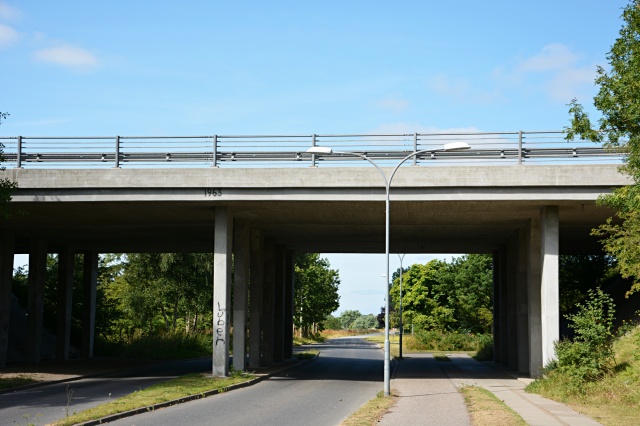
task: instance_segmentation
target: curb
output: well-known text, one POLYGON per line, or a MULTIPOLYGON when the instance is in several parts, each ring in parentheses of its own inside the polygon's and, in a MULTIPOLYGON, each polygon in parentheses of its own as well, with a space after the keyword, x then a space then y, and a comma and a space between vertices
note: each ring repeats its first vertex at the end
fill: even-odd
POLYGON ((119 413, 114 414, 97 419, 91 420, 81 423, 77 423, 74 425, 85 426, 90 426, 99 425, 121 419, 167 407, 204 398, 226 392, 251 386, 271 377, 276 374, 289 369, 301 366, 317 358, 319 354, 313 358, 300 361, 271 372, 260 375, 256 378, 220 389, 213 390, 194 395, 190 395, 176 399, 119 413))

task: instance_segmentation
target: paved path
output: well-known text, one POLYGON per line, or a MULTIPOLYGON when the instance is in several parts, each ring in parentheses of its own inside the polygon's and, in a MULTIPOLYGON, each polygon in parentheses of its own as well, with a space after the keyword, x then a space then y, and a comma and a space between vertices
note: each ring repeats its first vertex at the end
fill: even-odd
POLYGON ((551 426, 560 425, 591 426, 600 424, 593 420, 561 404, 524 391, 526 382, 494 367, 490 364, 478 362, 466 355, 458 354, 447 355, 453 362, 438 362, 429 354, 411 354, 399 362, 390 386, 398 395, 398 404, 381 420, 380 425, 438 425, 467 426, 470 422, 462 396, 457 392, 457 388, 469 385, 479 386, 490 391, 522 417, 530 426, 551 426))

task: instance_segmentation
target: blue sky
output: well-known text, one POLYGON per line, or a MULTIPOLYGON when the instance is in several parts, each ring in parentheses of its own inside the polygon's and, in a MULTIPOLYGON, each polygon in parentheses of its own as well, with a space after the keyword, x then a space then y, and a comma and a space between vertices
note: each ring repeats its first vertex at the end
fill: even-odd
MULTIPOLYGON (((590 106, 596 65, 606 66, 606 55, 622 24, 619 15, 627 0, 504 0, 431 2, 421 1, 271 1, 97 2, 60 0, 56 2, 0 1, 0 110, 12 114, 0 127, 0 135, 160 135, 346 133, 396 132, 558 130, 567 124, 567 103, 574 97, 590 106)), ((342 272, 342 309, 357 309, 364 313, 377 313, 383 303, 382 272, 367 277, 362 268, 382 264, 382 257, 330 256, 330 262, 342 272)), ((405 259, 405 264, 432 258, 424 255, 405 259)))

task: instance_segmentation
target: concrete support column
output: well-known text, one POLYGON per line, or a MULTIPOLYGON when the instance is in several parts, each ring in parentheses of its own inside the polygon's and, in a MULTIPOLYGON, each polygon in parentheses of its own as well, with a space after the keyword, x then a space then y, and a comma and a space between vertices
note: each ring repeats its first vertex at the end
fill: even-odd
POLYGON ((216 207, 215 214, 214 257, 213 296, 213 365, 212 372, 213 376, 224 377, 228 376, 229 370, 229 350, 230 344, 229 311, 231 303, 232 240, 233 230, 233 223, 231 213, 227 207, 216 207))
POLYGON ((498 274, 499 288, 500 293, 499 295, 500 315, 499 319, 500 323, 500 338, 499 355, 500 363, 506 367, 509 367, 509 319, 509 308, 508 308, 509 292, 508 286, 507 249, 506 244, 500 247, 498 254, 498 262, 499 268, 497 272, 498 274))
POLYGON ((233 363, 234 369, 238 371, 242 371, 246 370, 247 315, 248 295, 250 264, 250 229, 249 222, 245 220, 236 220, 234 226, 234 289, 233 312, 233 346, 234 350, 233 363))
POLYGON ((493 260, 493 322, 492 326, 493 342, 493 362, 500 363, 503 361, 501 357, 502 325, 501 319, 502 311, 502 307, 500 303, 501 299, 500 264, 500 253, 499 250, 494 252, 492 256, 493 260))
POLYGON ((85 358, 92 358, 94 354, 95 328, 96 298, 96 292, 98 277, 98 267, 99 255, 97 251, 89 251, 84 253, 83 266, 83 317, 82 340, 82 356, 85 358))
POLYGON ((542 325, 541 302, 541 239, 540 218, 534 218, 530 220, 528 228, 528 273, 527 280, 528 302, 529 347, 529 374, 533 377, 539 376, 543 367, 542 350, 542 325))
POLYGON ((288 359, 293 357, 293 343, 294 297, 295 276, 294 271, 295 252, 289 250, 285 252, 285 261, 284 308, 284 358, 288 359))
POLYGON ((542 263, 541 282, 541 306, 542 328, 542 360, 544 365, 555 359, 554 341, 559 340, 559 221, 559 206, 545 206, 541 213, 541 259, 542 263))
POLYGON ((506 276, 507 298, 506 304, 507 314, 507 329, 508 365, 509 369, 518 370, 518 326, 517 303, 517 277, 518 255, 518 245, 516 237, 512 237, 507 240, 506 261, 507 261, 506 270, 507 278, 506 276))
POLYGON ((274 362, 274 335, 275 327, 274 316, 275 276, 275 244, 270 240, 265 241, 264 260, 263 304, 262 328, 263 332, 263 352, 262 361, 265 366, 271 366, 274 362))
POLYGON ((56 339, 56 360, 68 360, 69 356, 71 323, 72 303, 72 299, 74 279, 74 252, 70 247, 66 247, 58 253, 58 293, 56 339))
POLYGON ((29 258, 28 293, 27 349, 27 361, 31 363, 39 363, 41 359, 41 352, 43 323, 44 303, 44 292, 46 277, 46 266, 47 256, 46 243, 41 239, 31 240, 29 258))
POLYGON ((264 238, 262 229, 251 229, 250 266, 250 312, 249 335, 249 368, 257 368, 261 366, 262 342, 262 325, 263 303, 264 262, 263 256, 264 250, 264 238))
POLYGON ((285 252, 282 246, 277 245, 275 251, 275 264, 274 297, 274 362, 282 362, 284 359, 284 325, 285 305, 284 301, 285 295, 285 252))
POLYGON ((527 229, 520 229, 518 233, 518 245, 516 287, 517 339, 518 361, 517 369, 520 373, 529 374, 529 336, 528 313, 528 284, 527 280, 528 274, 528 249, 529 241, 527 229))
POLYGON ((0 234, 0 368, 5 366, 7 357, 11 307, 11 302, 13 275, 14 252, 15 238, 14 234, 10 232, 4 232, 0 234))

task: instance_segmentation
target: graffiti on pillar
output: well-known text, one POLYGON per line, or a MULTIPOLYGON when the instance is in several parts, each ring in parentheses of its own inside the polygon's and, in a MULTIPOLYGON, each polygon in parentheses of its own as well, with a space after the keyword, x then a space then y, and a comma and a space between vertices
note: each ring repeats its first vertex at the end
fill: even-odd
POLYGON ((215 343, 216 347, 219 342, 225 344, 225 336, 226 314, 226 308, 221 307, 220 303, 218 301, 218 309, 216 313, 216 326, 215 330, 216 338, 215 343))

